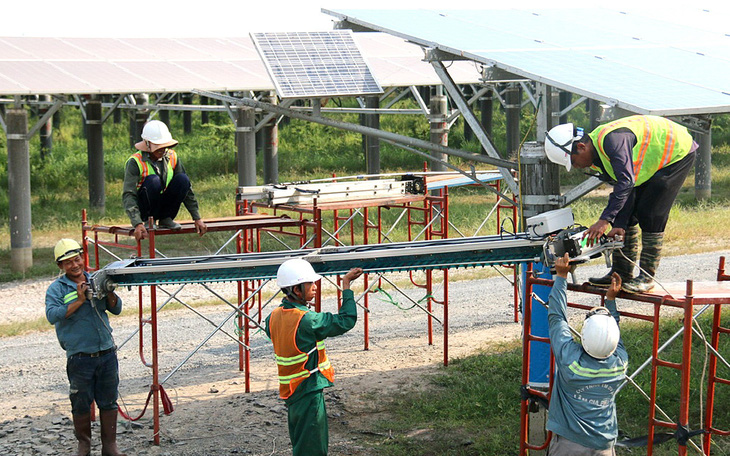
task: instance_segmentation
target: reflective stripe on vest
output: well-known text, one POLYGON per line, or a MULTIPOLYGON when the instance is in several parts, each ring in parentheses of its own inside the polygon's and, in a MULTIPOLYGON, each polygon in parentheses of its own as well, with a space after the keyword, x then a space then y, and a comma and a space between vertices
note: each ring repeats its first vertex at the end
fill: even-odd
MULTIPOLYGON (((662 117, 637 115, 624 118, 599 126, 589 134, 606 172, 615 181, 616 177, 609 158, 604 149, 604 140, 608 134, 620 128, 628 128, 635 134, 637 141, 632 151, 632 157, 635 185, 639 186, 648 180, 659 170, 684 158, 689 152, 693 143, 693 139, 685 127, 662 117)), ((599 167, 591 166, 593 170, 600 171, 599 167)))
POLYGON ((304 380, 317 372, 322 373, 329 381, 334 381, 334 372, 328 359, 323 341, 317 341, 314 347, 306 353, 301 351, 296 344, 296 334, 303 316, 308 312, 296 308, 288 309, 277 307, 272 313, 269 322, 269 328, 274 349, 278 371, 280 395, 281 399, 286 399, 292 395, 296 389, 304 380), (317 351, 319 363, 314 369, 310 370, 305 367, 311 353, 317 351))
POLYGON ((63 299, 63 304, 67 304, 74 301, 78 298, 78 293, 76 290, 65 295, 63 299))
POLYGON ((581 366, 576 360, 568 368, 575 374, 582 377, 592 378, 613 377, 626 375, 625 374, 627 366, 623 365, 619 365, 614 368, 594 369, 581 366))
MULTIPOLYGON (((157 174, 155 168, 149 165, 146 160, 144 160, 140 151, 130 156, 129 160, 134 160, 138 166, 140 174, 140 178, 137 184, 138 190, 147 176, 151 174, 157 174)), ((163 190, 168 186, 173 176, 175 168, 178 160, 175 150, 169 149, 165 158, 163 158, 167 166, 166 181, 163 190)))

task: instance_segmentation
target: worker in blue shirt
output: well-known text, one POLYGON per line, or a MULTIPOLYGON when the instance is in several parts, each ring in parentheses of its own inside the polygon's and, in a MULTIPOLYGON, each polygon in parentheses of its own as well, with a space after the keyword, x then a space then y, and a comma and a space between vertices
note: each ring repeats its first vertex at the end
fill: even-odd
POLYGON ((567 275, 571 268, 567 254, 557 259, 555 267, 557 274, 548 301, 548 315, 550 344, 555 357, 556 371, 550 398, 547 429, 553 432, 548 452, 549 456, 615 456, 614 446, 618 433, 615 403, 616 389, 624 382, 628 361, 628 355, 620 337, 619 314, 616 308, 615 298, 621 288, 621 277, 614 272, 612 282, 606 293, 605 307, 596 307, 588 313, 582 329, 580 344, 574 340, 566 317, 567 298, 566 293, 567 275))
POLYGON ((117 356, 107 312, 117 315, 122 311, 122 300, 113 292, 100 299, 89 296, 89 274, 85 272, 81 246, 73 239, 61 239, 54 248, 54 256, 57 264, 63 274, 48 287, 45 300, 47 320, 55 326, 57 338, 67 357, 66 369, 70 385, 70 397, 75 435, 78 441, 77 456, 88 456, 91 451, 91 404, 95 401, 99 409, 102 449, 102 456, 126 456, 117 449, 116 432, 118 408, 117 401, 119 379, 117 356))

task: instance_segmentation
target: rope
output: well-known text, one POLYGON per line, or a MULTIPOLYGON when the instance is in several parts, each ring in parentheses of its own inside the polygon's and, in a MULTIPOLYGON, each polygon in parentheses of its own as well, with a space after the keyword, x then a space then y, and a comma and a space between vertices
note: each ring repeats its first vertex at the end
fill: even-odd
MULTIPOLYGON (((237 336, 243 336, 245 332, 243 328, 237 324, 236 319, 232 320, 232 321, 235 328, 233 333, 237 336)), ((264 330, 259 326, 256 331, 252 334, 251 333, 250 337, 254 337, 260 333, 263 333, 263 337, 268 341, 272 340, 266 335, 266 334, 264 330)))
MULTIPOLYGON (((165 415, 170 415, 174 411, 174 407, 172 403, 162 385, 159 385, 160 397, 163 406, 163 410, 165 415)), ((129 421, 136 421, 143 417, 146 411, 154 391, 152 386, 150 386, 150 390, 147 397, 144 407, 140 415, 135 418, 133 418, 125 412, 120 408, 118 410, 120 415, 125 419, 129 421)), ((124 405, 124 401, 122 400, 122 401, 124 405)))
POLYGON ((621 249, 614 250, 621 254, 621 256, 633 265, 639 268, 639 270, 645 274, 649 277, 665 291, 670 297, 674 298, 674 296, 668 291, 666 287, 653 276, 646 271, 636 262, 628 258, 625 254, 621 249))
POLYGON ((386 291, 379 287, 372 290, 375 292, 379 292, 385 295, 385 299, 381 297, 380 298, 382 301, 393 305, 402 311, 406 311, 410 310, 415 307, 419 304, 428 299, 432 299, 434 297, 430 294, 427 294, 423 297, 417 301, 416 300, 417 304, 413 304, 412 306, 408 307, 403 306, 396 300, 386 291))

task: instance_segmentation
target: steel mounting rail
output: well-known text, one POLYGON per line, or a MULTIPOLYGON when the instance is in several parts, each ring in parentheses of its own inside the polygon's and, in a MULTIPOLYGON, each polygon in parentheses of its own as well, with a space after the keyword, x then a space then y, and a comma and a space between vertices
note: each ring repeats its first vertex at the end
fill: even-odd
POLYGON ((360 267, 366 272, 389 272, 485 266, 538 260, 543 252, 544 239, 531 239, 524 233, 422 241, 323 248, 319 249, 168 258, 133 259, 114 262, 91 275, 91 287, 97 295, 103 295, 115 286, 134 286, 168 284, 218 282, 275 278, 280 263, 292 258, 303 258, 310 262, 318 273, 325 275, 343 274, 353 267, 360 267))

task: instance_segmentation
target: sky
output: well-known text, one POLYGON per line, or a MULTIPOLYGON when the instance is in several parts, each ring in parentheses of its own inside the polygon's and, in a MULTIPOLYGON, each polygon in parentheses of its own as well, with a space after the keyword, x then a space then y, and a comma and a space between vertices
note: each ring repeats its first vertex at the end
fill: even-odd
MULTIPOLYGON (((2 7, 3 20, 0 29, 0 36, 93 37, 146 37, 232 37, 245 36, 251 32, 313 31, 332 30, 333 17, 320 12, 322 8, 333 10, 344 9, 462 9, 516 7, 565 7, 596 6, 593 2, 572 0, 521 0, 517 3, 506 0, 453 0, 446 2, 439 0, 283 0, 272 1, 252 0, 206 0, 194 3, 177 0, 124 0, 120 2, 105 0, 36 0, 32 1, 5 1, 2 7)), ((613 0, 611 6, 619 5, 636 6, 636 0, 613 0)), ((702 3, 722 5, 725 0, 701 0, 702 3)), ((662 10, 666 11, 668 4, 675 0, 661 0, 662 10)), ((641 5, 649 8, 655 0, 642 0, 641 5)), ((685 0, 676 0, 687 5, 685 0)))

